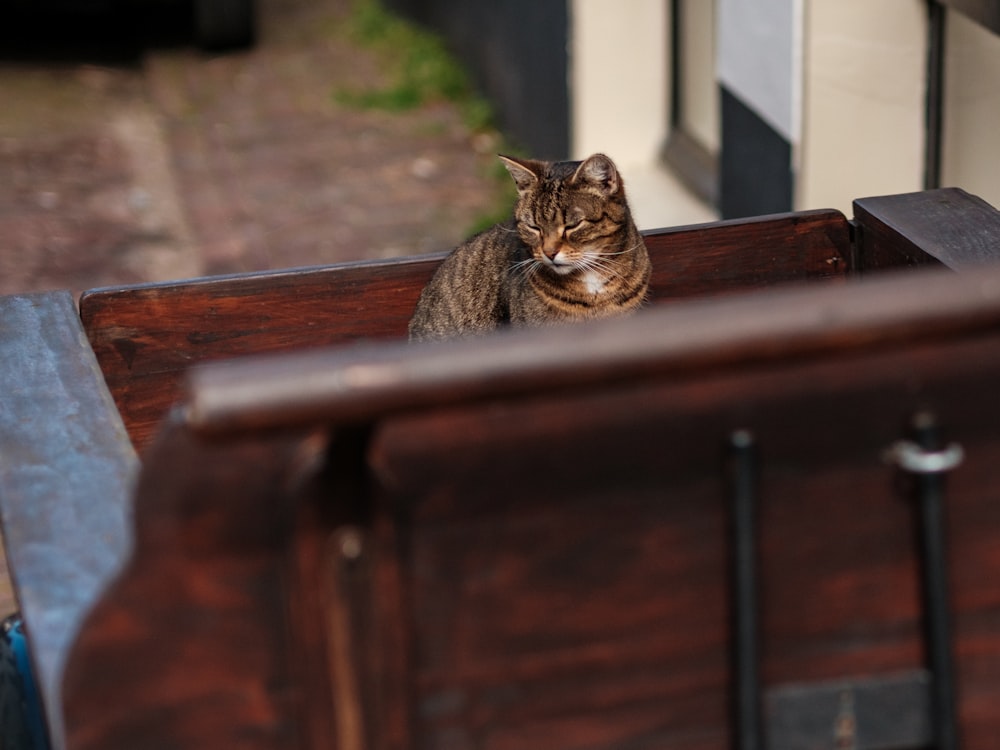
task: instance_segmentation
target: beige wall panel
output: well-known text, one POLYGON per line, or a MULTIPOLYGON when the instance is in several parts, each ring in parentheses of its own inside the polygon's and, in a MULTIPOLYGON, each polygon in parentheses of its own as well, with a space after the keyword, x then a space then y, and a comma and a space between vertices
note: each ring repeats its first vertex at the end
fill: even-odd
POLYGON ((853 197, 920 190, 923 177, 925 74, 926 59, 926 4, 921 0, 808 0, 805 7, 803 136, 797 161, 796 209, 835 207, 850 215, 853 197))
POLYGON ((1000 208, 1000 37, 955 12, 949 12, 946 23, 946 63, 942 184, 949 186, 957 186, 980 196, 1000 208))
POLYGON ((621 165, 651 163, 654 159, 668 132, 669 83, 668 74, 668 3, 663 0, 572 0, 570 5, 571 25, 571 70, 572 153, 575 158, 582 158, 596 151, 605 151, 621 165))
POLYGON ((683 0, 681 34, 684 41, 684 64, 681 73, 682 97, 684 104, 682 127, 711 153, 718 154, 721 136, 719 94, 716 73, 716 46, 715 41, 716 17, 714 0, 683 0))

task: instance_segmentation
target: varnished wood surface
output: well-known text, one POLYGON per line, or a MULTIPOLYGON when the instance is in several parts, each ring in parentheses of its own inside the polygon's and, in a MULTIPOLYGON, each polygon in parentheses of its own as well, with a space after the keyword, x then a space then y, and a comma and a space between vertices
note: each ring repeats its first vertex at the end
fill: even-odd
POLYGON ((482 340, 413 345, 400 342, 306 352, 254 359, 252 368, 237 360, 191 371, 186 409, 191 425, 211 433, 269 424, 296 424, 322 416, 339 421, 367 420, 388 410, 455 403, 494 394, 521 394, 543 387, 615 381, 637 382, 643 379, 725 367, 739 363, 791 359, 849 346, 874 348, 891 347, 901 341, 945 339, 966 331, 992 327, 1000 313, 1000 274, 995 268, 976 275, 952 274, 937 269, 884 274, 873 295, 868 284, 843 287, 811 286, 655 307, 631 317, 540 330, 503 332, 482 340), (301 387, 305 376, 310 388, 301 387))
MULTIPOLYGON (((185 369, 198 362, 256 353, 311 348, 371 339, 403 338, 418 295, 442 256, 364 263, 92 291, 80 298, 81 316, 112 393, 137 447, 142 452, 159 420, 177 397, 178 380, 185 369)), ((789 281, 837 277, 846 273, 850 244, 847 222, 837 211, 815 211, 796 214, 661 230, 645 235, 654 265, 651 299, 657 302, 757 288, 789 281)))
POLYGON ((88 617, 65 675, 62 694, 69 748, 197 748, 214 738, 228 748, 301 748, 299 707, 307 686, 295 680, 295 647, 287 637, 289 576, 282 562, 295 511, 285 501, 288 486, 300 488, 310 469, 308 435, 275 433, 268 439, 226 446, 207 445, 187 434, 162 444, 155 460, 147 462, 137 490, 142 510, 136 508, 135 551, 122 576, 113 586, 114 597, 102 599, 88 617), (83 653, 101 654, 99 661, 89 661, 83 669, 74 668, 83 653))
MULTIPOLYGON (((362 263, 91 291, 81 297, 81 316, 93 348, 134 443, 141 453, 166 410, 178 396, 179 377, 194 363, 258 353, 287 351, 376 339, 402 338, 420 291, 443 256, 362 263)), ((1000 244, 1000 215, 986 203, 957 189, 863 199, 856 202, 859 241, 852 244, 850 228, 841 213, 823 210, 659 230, 645 233, 654 267, 650 297, 652 304, 665 304, 695 296, 709 296, 763 288, 787 282, 831 279, 915 264, 944 264, 956 267, 982 260, 1000 244)))
POLYGON ((354 340, 403 336, 416 299, 440 258, 366 263, 101 290, 82 295, 79 313, 119 409, 139 450, 145 447, 161 417, 177 397, 178 376, 193 363, 254 353, 349 343, 354 340))
POLYGON ((724 445, 733 429, 751 429, 760 445, 763 678, 766 686, 912 670, 922 663, 912 515, 894 468, 882 459, 916 409, 931 409, 968 458, 949 480, 947 508, 964 748, 988 750, 1000 729, 994 707, 1000 696, 1000 601, 994 589, 1000 519, 993 493, 1000 461, 1000 402, 992 397, 1000 367, 1000 269, 972 277, 931 270, 851 286, 678 304, 636 318, 557 331, 516 332, 476 342, 363 350, 345 354, 208 365, 192 378, 187 404, 152 447, 136 503, 138 545, 127 575, 115 584, 87 626, 66 676, 67 719, 74 748, 112 750, 155 736, 158 747, 344 747, 344 722, 363 728, 350 747, 566 749, 631 747, 716 748, 727 746, 729 616, 724 445), (327 627, 331 570, 356 570, 347 625, 327 627), (276 392, 310 394, 312 410, 265 408, 246 421, 231 417, 239 408, 254 409, 276 392), (243 394, 221 421, 197 420, 197 408, 224 392, 243 394), (356 633, 357 657, 345 661, 330 638, 356 633), (327 392, 324 377, 352 368, 372 378, 341 377, 344 391, 327 392), (504 360, 518 363, 512 382, 487 377, 504 360), (333 687, 346 679, 361 699, 345 706, 333 687), (440 386, 413 389, 413 376, 422 373, 440 386), (355 536, 349 555, 336 542, 349 528, 355 536), (726 320, 739 321, 742 336, 721 335, 726 320), (665 331, 666 344, 649 346, 653 329, 665 331), (109 675, 92 684, 87 677, 100 667, 109 675))
MULTIPOLYGON (((839 279, 855 272, 943 262, 957 268, 1000 244, 995 210, 959 190, 860 200, 853 230, 839 213, 822 211, 653 232, 647 237, 657 265, 652 297, 662 309, 569 332, 522 332, 424 349, 390 343, 372 350, 369 339, 401 338, 416 296, 441 256, 97 291, 84 296, 80 311, 102 368, 135 443, 145 450, 192 363, 354 342, 354 350, 210 367, 193 374, 185 403, 150 451, 137 505, 137 554, 85 628, 65 684, 73 747, 442 747, 718 747, 726 741, 725 590, 720 446, 732 428, 752 428, 761 438, 764 466, 765 678, 769 685, 912 668, 920 661, 912 549, 899 530, 909 517, 880 454, 915 408, 933 408, 967 451, 949 514, 956 602, 962 722, 969 748, 985 748, 995 733, 997 604, 987 584, 997 520, 984 490, 996 483, 997 448, 991 386, 997 378, 997 271, 954 277, 940 273, 712 300, 688 301, 794 281, 839 279), (345 533, 359 552, 340 559, 345 533)), ((108 549, 132 541, 128 532, 111 530, 108 549)), ((30 526, 51 541, 49 521, 36 515, 30 526)))
POLYGON ((789 282, 832 279, 842 277, 850 271, 851 243, 848 222, 839 211, 818 210, 771 216, 758 217, 644 232, 654 269, 650 285, 652 301, 659 303, 692 297, 712 296, 728 292, 753 290, 789 282))
POLYGON ((49 713, 49 728, 54 749, 63 747, 61 715, 58 711, 61 674, 68 651, 84 614, 126 556, 131 537, 128 529, 131 482, 137 467, 137 459, 80 325, 72 296, 64 291, 0 297, 0 509, 8 561, 23 618, 27 625, 40 692, 49 713))
POLYGON ((854 214, 861 228, 858 245, 859 261, 865 271, 902 266, 913 266, 940 263, 954 270, 974 270, 977 265, 997 259, 1000 236, 1000 215, 995 208, 976 196, 955 187, 940 190, 858 199, 854 201, 854 214))

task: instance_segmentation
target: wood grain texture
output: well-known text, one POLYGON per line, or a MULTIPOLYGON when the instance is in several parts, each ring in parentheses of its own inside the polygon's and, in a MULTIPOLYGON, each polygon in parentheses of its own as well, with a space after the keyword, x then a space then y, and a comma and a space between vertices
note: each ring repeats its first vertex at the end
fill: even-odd
POLYGON ((1000 213, 985 201, 956 188, 854 200, 854 214, 859 226, 859 253, 861 266, 868 271, 890 268, 940 263, 954 270, 967 270, 983 263, 996 260, 1000 251, 1000 213))
POLYGON ((789 282, 842 278, 850 271, 851 243, 848 223, 840 211, 818 210, 720 222, 648 232, 644 234, 654 268, 651 284, 651 299, 657 303, 700 296, 712 296, 728 292, 753 290, 789 282))
MULTIPOLYGON (((464 406, 389 422, 371 451, 388 497, 402 496, 412 538, 410 568, 414 590, 418 734, 433 748, 462 736, 461 746, 582 747, 650 746, 713 747, 725 746, 728 634, 722 445, 730 429, 747 428, 757 435, 762 451, 762 584, 765 686, 893 672, 917 667, 922 657, 912 522, 907 499, 895 491, 893 469, 880 460, 913 409, 929 406, 943 415, 951 437, 978 455, 955 476, 948 498, 958 632, 987 628, 997 614, 984 553, 999 527, 990 487, 968 481, 998 457, 993 427, 996 403, 983 410, 982 396, 997 375, 997 333, 979 341, 741 369, 668 383, 625 385, 590 394, 464 406)), ((966 747, 990 748, 997 724, 980 708, 996 698, 1000 686, 977 661, 997 664, 981 632, 957 638, 966 747)))
POLYGON ((211 434, 271 424, 299 424, 322 416, 339 421, 364 421, 389 410, 449 405, 493 395, 529 394, 533 389, 616 381, 634 383, 650 377, 675 377, 739 364, 806 357, 846 346, 882 348, 910 340, 938 340, 993 325, 1000 310, 1000 272, 996 268, 978 275, 953 274, 937 268, 886 274, 877 282, 878 295, 869 292, 875 281, 844 286, 818 285, 655 307, 629 318, 570 325, 548 330, 510 331, 475 340, 414 346, 395 342, 255 358, 250 368, 238 361, 191 369, 186 409, 192 425, 211 434), (308 390, 301 387, 303 373, 310 373, 308 390))
POLYGON ((64 673, 63 694, 68 747, 168 748, 201 746, 209 738, 227 737, 224 746, 272 750, 302 745, 307 726, 296 712, 302 701, 301 685, 293 679, 293 670, 301 664, 285 630, 292 603, 287 545, 296 517, 291 488, 305 492, 325 443, 306 432, 276 433, 249 443, 211 445, 184 431, 169 432, 151 451, 137 489, 135 550, 123 574, 91 612, 64 673))
POLYGON ((95 353, 135 444, 143 450, 170 404, 176 401, 178 378, 190 364, 260 352, 279 351, 348 343, 361 339, 402 337, 422 285, 429 279, 440 258, 365 263, 110 289, 92 291, 81 296, 80 313, 95 353))
MULTIPOLYGON (((183 399, 149 449, 136 501, 136 553, 85 626, 65 676, 66 721, 73 750, 189 747, 585 750, 619 747, 719 748, 728 742, 730 617, 724 446, 733 429, 751 429, 760 445, 763 677, 767 686, 914 670, 923 663, 912 508, 884 454, 917 409, 931 409, 968 458, 949 480, 947 518, 964 748, 987 750, 1000 729, 994 708, 1000 696, 1000 600, 991 583, 1000 564, 994 545, 1000 519, 992 494, 1000 461, 1000 402, 992 397, 1000 370, 1000 269, 961 274, 930 268, 848 285, 830 284, 744 295, 730 292, 908 265, 907 248, 918 247, 935 264, 940 226, 922 224, 927 201, 953 201, 944 223, 991 211, 952 191, 859 203, 859 244, 851 245, 847 222, 836 212, 815 212, 670 230, 648 236, 654 260, 653 308, 633 318, 539 331, 512 331, 475 341, 409 346, 399 340, 417 295, 439 257, 94 292, 81 301, 82 315, 113 392, 141 447, 174 398, 183 399), (353 346, 307 352, 288 351, 346 341, 353 346)), ((955 252, 975 251, 980 235, 953 237, 955 252)))
POLYGON ((969 457, 948 483, 948 526, 964 748, 992 749, 1000 724, 993 708, 1000 697, 1000 599, 992 583, 1000 563, 993 544, 1000 527, 993 490, 1000 458, 1000 402, 992 397, 1000 367, 1000 270, 972 277, 934 270, 844 287, 682 303, 613 324, 615 348, 593 345, 582 326, 441 345, 366 348, 331 359, 296 357, 206 365, 190 383, 188 410, 221 384, 255 384, 243 393, 247 410, 275 391, 305 394, 310 410, 265 409, 217 428, 174 420, 149 453, 136 501, 137 555, 88 623, 66 675, 67 721, 75 750, 151 747, 336 747, 340 713, 322 607, 330 604, 326 543, 349 527, 360 529, 366 566, 350 605, 360 657, 350 665, 366 708, 367 745, 397 749, 671 747, 706 750, 727 744, 729 610, 723 446, 732 429, 751 429, 760 444, 763 674, 766 686, 912 670, 923 663, 911 509, 883 455, 916 409, 931 409, 969 457), (326 376, 368 362, 377 391, 363 378, 341 378, 347 392, 317 388, 326 376), (518 388, 484 377, 502 361, 518 361, 518 388), (687 334, 650 347, 651 322, 667 333, 680 321, 696 326, 687 334), (738 320, 757 338, 712 336, 726 318, 738 320), (526 352, 568 354, 570 329, 582 354, 534 361, 526 352), (413 373, 432 373, 443 387, 412 389, 413 373), (347 411, 352 387, 364 406, 347 411), (482 364, 460 367, 468 349, 482 364))
MULTIPOLYGON (((81 316, 112 393, 138 450, 143 451, 163 414, 177 398, 180 375, 193 363, 251 354, 310 348, 374 339, 403 338, 419 293, 443 255, 429 258, 374 262, 92 291, 80 298, 81 316)), ((847 221, 836 211, 819 211, 658 231, 646 236, 654 266, 651 297, 654 302, 750 289, 793 280, 824 279, 845 274, 850 247, 847 221)))

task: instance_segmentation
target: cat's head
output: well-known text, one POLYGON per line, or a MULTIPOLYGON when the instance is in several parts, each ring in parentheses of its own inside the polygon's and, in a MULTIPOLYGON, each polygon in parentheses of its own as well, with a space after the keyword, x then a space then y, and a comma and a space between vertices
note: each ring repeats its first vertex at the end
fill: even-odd
POLYGON ((499 156, 515 181, 518 191, 518 198, 514 210, 514 218, 519 236, 530 249, 535 260, 559 274, 565 274, 596 267, 602 256, 628 251, 621 246, 631 221, 621 176, 610 158, 602 154, 596 154, 581 162, 548 162, 499 156))

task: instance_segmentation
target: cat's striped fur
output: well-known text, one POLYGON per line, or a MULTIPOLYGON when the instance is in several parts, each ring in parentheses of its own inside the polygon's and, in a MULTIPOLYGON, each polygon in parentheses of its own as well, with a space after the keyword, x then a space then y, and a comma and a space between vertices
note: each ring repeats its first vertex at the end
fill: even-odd
POLYGON ((645 300, 651 269, 647 251, 629 210, 621 177, 611 158, 597 153, 582 162, 548 162, 501 157, 519 189, 512 219, 471 238, 448 255, 423 291, 409 326, 410 339, 416 341, 486 333, 508 323, 515 325, 538 325, 619 315, 637 309, 645 300))

